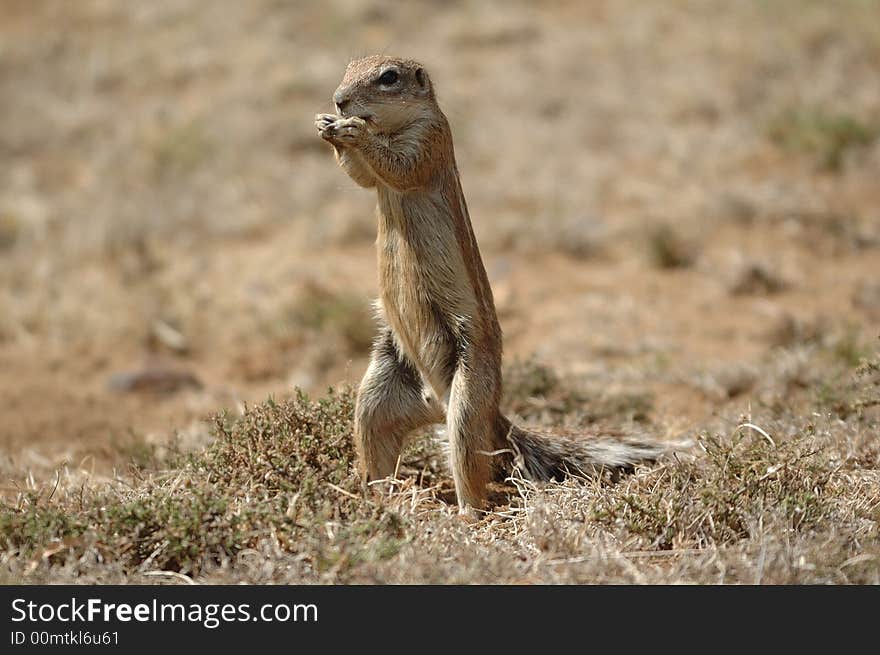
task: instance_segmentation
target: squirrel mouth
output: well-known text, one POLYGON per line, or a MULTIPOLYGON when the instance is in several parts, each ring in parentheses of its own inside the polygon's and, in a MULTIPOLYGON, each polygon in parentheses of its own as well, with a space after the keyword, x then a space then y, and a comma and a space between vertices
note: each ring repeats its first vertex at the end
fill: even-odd
POLYGON ((348 111, 343 110, 337 106, 337 113, 340 117, 345 118, 359 118, 365 121, 370 122, 374 118, 374 114, 369 112, 363 112, 359 113, 348 111))

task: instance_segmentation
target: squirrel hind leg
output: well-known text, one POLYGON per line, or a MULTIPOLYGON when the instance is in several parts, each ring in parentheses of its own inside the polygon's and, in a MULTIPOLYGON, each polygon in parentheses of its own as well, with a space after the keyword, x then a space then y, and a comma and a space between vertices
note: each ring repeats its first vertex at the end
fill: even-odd
POLYGON ((370 363, 359 388, 355 411, 354 438, 360 472, 364 484, 389 477, 394 474, 403 445, 408 434, 420 427, 443 420, 436 405, 426 401, 420 376, 413 365, 398 351, 389 329, 385 327, 375 342, 370 363))
POLYGON ((477 385, 460 368, 454 375, 450 389, 446 428, 449 445, 449 459, 455 484, 459 507, 463 510, 468 508, 481 509, 485 508, 488 498, 487 484, 496 477, 498 440, 493 428, 497 423, 498 410, 485 377, 477 385))

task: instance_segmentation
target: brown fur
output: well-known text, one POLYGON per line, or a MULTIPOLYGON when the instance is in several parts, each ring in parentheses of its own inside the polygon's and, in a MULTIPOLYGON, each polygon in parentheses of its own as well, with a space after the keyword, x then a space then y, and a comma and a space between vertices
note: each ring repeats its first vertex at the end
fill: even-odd
POLYGON ((527 477, 546 480, 568 472, 587 475, 602 467, 626 468, 657 455, 656 446, 608 440, 589 441, 527 431, 513 425, 500 413, 502 338, 491 290, 473 232, 460 183, 449 125, 437 103, 431 81, 421 65, 411 60, 375 56, 351 62, 334 96, 338 114, 318 114, 315 120, 320 136, 333 144, 338 163, 359 186, 376 189, 378 198, 378 259, 380 298, 377 304, 382 328, 376 340, 370 364, 359 389, 355 420, 355 440, 364 482, 392 476, 406 436, 418 427, 446 420, 452 470, 460 507, 484 507, 488 484, 497 470, 517 463, 527 477))

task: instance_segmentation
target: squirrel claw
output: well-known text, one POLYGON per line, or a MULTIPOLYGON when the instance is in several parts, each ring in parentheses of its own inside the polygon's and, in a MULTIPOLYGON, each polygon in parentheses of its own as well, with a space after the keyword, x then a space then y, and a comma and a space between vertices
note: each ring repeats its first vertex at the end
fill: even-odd
POLYGON ((339 144, 343 143, 350 144, 354 143, 360 140, 365 132, 366 123, 361 117, 354 117, 344 118, 329 114, 317 114, 315 120, 315 124, 321 137, 333 143, 339 144))

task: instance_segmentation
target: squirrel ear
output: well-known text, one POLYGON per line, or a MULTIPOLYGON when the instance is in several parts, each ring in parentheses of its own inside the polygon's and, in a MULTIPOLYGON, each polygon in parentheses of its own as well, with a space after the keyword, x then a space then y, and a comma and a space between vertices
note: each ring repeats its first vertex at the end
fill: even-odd
POLYGON ((425 73, 422 67, 418 67, 415 72, 415 78, 418 83, 423 90, 426 91, 429 89, 429 84, 425 73))

